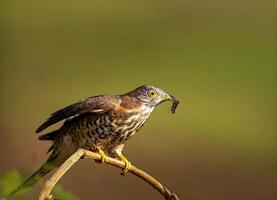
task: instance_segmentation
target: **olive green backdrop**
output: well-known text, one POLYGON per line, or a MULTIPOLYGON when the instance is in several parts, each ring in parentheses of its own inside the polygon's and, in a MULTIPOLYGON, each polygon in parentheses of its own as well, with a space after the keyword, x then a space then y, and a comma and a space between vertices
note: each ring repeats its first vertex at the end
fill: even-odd
MULTIPOLYGON (((276 115, 277 83, 277 4, 275 0, 260 1, 256 0, 215 0, 209 1, 191 0, 133 1, 67 0, 55 1, 7 0, 0 3, 0 46, 1 52, 0 65, 0 137, 0 178, 13 169, 19 170, 25 178, 47 158, 46 151, 50 144, 46 142, 38 141, 34 131, 48 116, 51 112, 85 97, 106 93, 120 94, 129 91, 142 84, 153 84, 178 97, 181 103, 175 115, 170 113, 170 103, 157 107, 143 128, 126 146, 125 153, 133 163, 151 173, 179 195, 182 200, 270 200, 277 199, 277 156, 276 115)), ((131 175, 122 178, 119 170, 105 165, 100 165, 84 159, 71 169, 61 181, 63 188, 71 192, 80 199, 161 199, 160 195, 142 181, 131 175)), ((36 199, 42 184, 38 184, 30 191, 13 199, 36 199)))

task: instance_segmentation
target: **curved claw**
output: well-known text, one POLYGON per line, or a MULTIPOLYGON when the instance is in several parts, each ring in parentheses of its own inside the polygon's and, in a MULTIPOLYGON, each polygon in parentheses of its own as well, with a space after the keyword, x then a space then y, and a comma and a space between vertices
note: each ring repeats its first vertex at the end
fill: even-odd
POLYGON ((131 165, 132 166, 130 161, 128 161, 128 159, 124 156, 121 154, 120 153, 119 157, 121 160, 121 161, 125 163, 125 166, 123 170, 122 168, 122 173, 121 174, 125 176, 127 172, 131 169, 131 165))

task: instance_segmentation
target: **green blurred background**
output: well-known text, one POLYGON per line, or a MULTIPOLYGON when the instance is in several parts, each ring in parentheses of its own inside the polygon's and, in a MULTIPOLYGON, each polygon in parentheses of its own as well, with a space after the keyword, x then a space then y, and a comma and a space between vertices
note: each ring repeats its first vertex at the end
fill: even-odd
MULTIPOLYGON (((0 74, 0 135, 0 178, 10 169, 17 169, 26 177, 47 158, 46 151, 50 144, 46 142, 38 141, 34 131, 48 116, 51 112, 85 97, 106 93, 120 94, 129 91, 142 84, 150 84, 157 85, 180 99, 181 103, 176 115, 170 114, 170 104, 164 104, 158 107, 147 122, 145 126, 126 146, 125 153, 132 162, 155 176, 185 200, 270 200, 277 199, 277 138, 276 134, 277 66, 277 0, 219 0, 205 1, 195 0, 179 1, 175 0, 149 1, 77 1, 7 0, 0 3, 0 39, 1 45, 0 74)), ((139 179, 131 175, 122 178, 119 170, 105 165, 100 165, 88 160, 82 160, 65 175, 61 182, 64 188, 81 199, 162 199, 158 193, 139 179)), ((29 192, 14 199, 36 199, 42 184, 38 184, 29 192)))

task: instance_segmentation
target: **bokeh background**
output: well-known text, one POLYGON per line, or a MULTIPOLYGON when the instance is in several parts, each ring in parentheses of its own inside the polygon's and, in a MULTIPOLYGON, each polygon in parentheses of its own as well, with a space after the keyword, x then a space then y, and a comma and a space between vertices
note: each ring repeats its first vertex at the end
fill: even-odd
MULTIPOLYGON (((119 1, 82 0, 78 1, 7 0, 1 1, 0 12, 1 31, 0 88, 0 177, 6 177, 10 170, 18 170, 24 178, 37 168, 47 157, 46 152, 50 144, 46 142, 38 141, 34 131, 48 116, 51 112, 85 97, 106 93, 121 94, 143 84, 157 85, 180 99, 181 103, 175 115, 170 113, 170 104, 163 104, 156 109, 144 127, 126 146, 125 153, 133 164, 144 169, 164 183, 184 200, 270 200, 277 199, 277 138, 276 134, 277 66, 277 4, 275 0, 217 0, 205 1, 201 0, 119 1)), ((163 199, 160 195, 145 183, 130 174, 122 178, 119 170, 106 165, 99 165, 90 160, 82 160, 65 175, 61 182, 62 187, 80 199, 163 199)), ((42 182, 30 191, 13 199, 37 199, 42 182)), ((5 180, 1 182, 0 186, 4 187, 5 180)))

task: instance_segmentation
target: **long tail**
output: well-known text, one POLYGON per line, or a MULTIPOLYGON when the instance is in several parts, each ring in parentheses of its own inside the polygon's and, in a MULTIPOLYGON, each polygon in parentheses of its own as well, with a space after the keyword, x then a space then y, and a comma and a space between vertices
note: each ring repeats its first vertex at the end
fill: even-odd
POLYGON ((69 135, 58 135, 60 134, 59 130, 57 130, 44 135, 39 137, 42 140, 51 140, 54 142, 50 148, 49 148, 48 152, 52 152, 50 156, 46 162, 35 172, 28 178, 9 195, 10 196, 15 194, 28 188, 32 186, 36 183, 44 176, 54 169, 55 168, 61 166, 67 159, 69 157, 77 150, 77 145, 69 135))
POLYGON ((20 185, 13 191, 9 194, 9 196, 13 195, 26 189, 32 186, 36 183, 44 176, 49 173, 49 172, 55 168, 55 166, 50 164, 49 162, 46 162, 36 171, 20 185))

